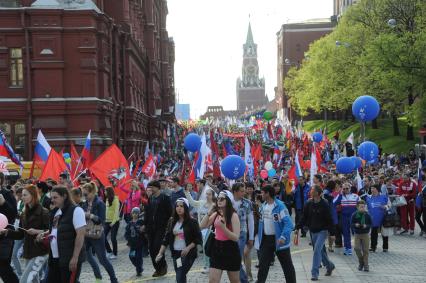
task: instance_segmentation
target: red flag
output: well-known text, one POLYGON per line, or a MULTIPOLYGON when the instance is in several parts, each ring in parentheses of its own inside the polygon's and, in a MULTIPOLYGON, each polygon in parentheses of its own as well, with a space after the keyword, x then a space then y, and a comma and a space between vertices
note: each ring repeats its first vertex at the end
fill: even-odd
POLYGON ((62 156, 57 153, 54 149, 51 149, 51 150, 46 163, 44 167, 41 175, 39 179, 44 182, 46 179, 50 178, 58 182, 59 180, 59 175, 67 170, 68 172, 67 167, 64 160, 62 156))
POLYGON ((141 162, 141 159, 138 159, 132 173, 132 176, 133 178, 136 177, 137 172, 141 162))
POLYGON ((71 143, 70 149, 71 163, 71 175, 73 178, 74 180, 75 176, 78 162, 80 158, 80 157, 74 145, 74 143, 71 143))
POLYGON ((143 173, 147 176, 151 178, 155 175, 156 171, 156 167, 154 159, 151 153, 150 153, 147 160, 146 161, 142 168, 142 173, 143 173))
POLYGON ((118 147, 114 143, 98 157, 91 165, 89 169, 100 181, 104 186, 113 186, 109 179, 116 181, 116 187, 114 188, 115 192, 121 201, 126 200, 129 190, 130 184, 128 181, 131 179, 130 172, 127 160, 118 147))

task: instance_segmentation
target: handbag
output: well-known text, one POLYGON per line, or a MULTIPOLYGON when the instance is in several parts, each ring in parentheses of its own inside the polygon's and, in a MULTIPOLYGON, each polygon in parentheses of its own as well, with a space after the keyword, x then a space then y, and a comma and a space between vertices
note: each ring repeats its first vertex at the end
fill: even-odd
POLYGON ((396 196, 394 200, 392 202, 392 206, 398 207, 407 205, 407 202, 404 196, 396 196))
POLYGON ((213 249, 214 249, 215 237, 215 232, 214 223, 216 219, 217 215, 216 216, 213 222, 212 227, 212 228, 209 235, 208 236, 204 246, 204 252, 207 257, 211 257, 213 249))
POLYGON ((385 214, 382 226, 385 228, 395 227, 399 227, 400 225, 400 218, 398 214, 394 211, 388 210, 385 214))
POLYGON ((100 239, 104 231, 104 227, 102 223, 98 224, 95 224, 92 220, 88 220, 87 223, 86 228, 85 237, 91 239, 96 239, 94 240, 100 239))

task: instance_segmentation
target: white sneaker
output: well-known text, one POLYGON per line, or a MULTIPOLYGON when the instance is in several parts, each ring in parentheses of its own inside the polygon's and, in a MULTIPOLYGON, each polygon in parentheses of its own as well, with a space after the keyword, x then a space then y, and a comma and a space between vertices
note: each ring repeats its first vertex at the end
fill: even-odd
POLYGON ((205 267, 204 267, 201 273, 204 274, 208 274, 209 272, 209 268, 205 267))
POLYGON ((118 257, 113 254, 112 253, 109 257, 110 260, 113 260, 118 259, 116 258, 118 257))

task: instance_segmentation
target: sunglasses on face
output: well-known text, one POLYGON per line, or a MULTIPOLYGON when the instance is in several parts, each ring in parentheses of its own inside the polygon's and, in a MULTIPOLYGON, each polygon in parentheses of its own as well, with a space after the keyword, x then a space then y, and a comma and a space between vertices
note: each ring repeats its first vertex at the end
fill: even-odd
POLYGON ((226 199, 225 197, 218 197, 217 199, 218 201, 222 201, 226 199))

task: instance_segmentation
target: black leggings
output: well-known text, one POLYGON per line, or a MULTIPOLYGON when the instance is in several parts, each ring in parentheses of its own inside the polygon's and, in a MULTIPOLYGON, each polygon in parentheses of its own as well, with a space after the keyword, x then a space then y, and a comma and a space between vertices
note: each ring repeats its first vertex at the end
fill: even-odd
POLYGON ((420 228, 423 232, 426 232, 425 222, 426 218, 426 209, 424 208, 420 209, 416 209, 415 219, 418 224, 420 228), (423 222, 422 220, 423 217, 423 222))
MULTIPOLYGON (((371 231, 371 249, 376 250, 378 242, 378 229, 379 231, 380 227, 373 227, 371 231)), ((381 247, 385 250, 389 249, 388 248, 388 241, 389 237, 385 236, 382 235, 383 246, 381 247)))

